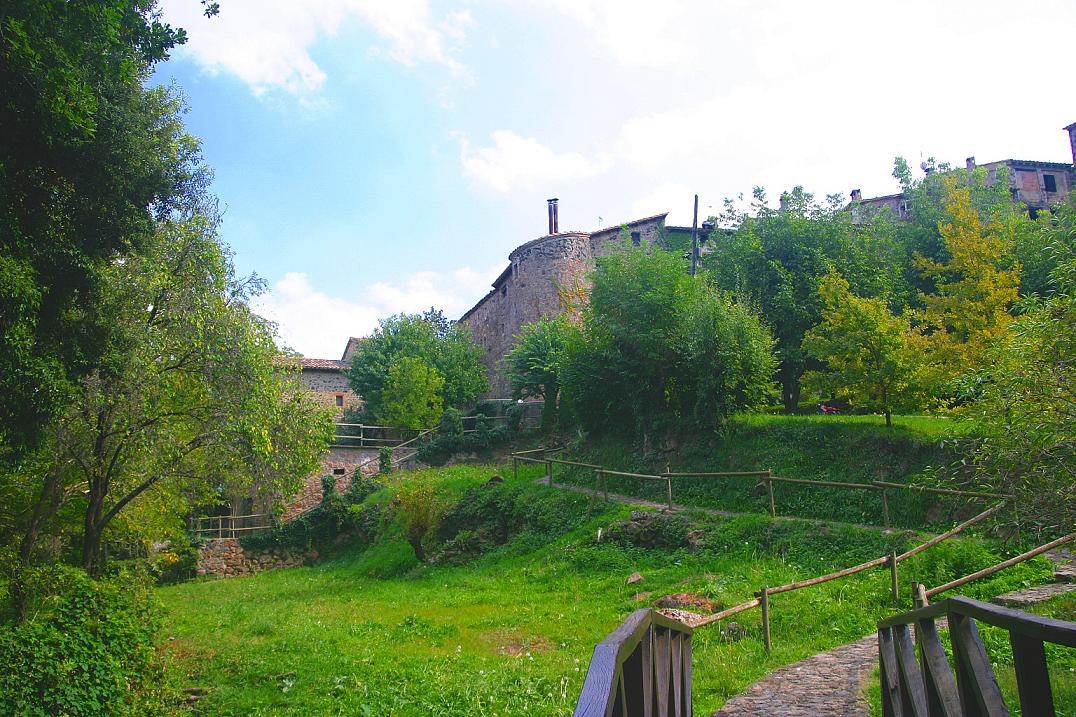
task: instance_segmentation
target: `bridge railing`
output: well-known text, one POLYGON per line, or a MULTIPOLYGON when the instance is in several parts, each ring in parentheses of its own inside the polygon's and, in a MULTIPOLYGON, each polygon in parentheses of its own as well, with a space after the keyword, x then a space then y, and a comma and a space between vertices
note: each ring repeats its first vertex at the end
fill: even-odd
POLYGON ((956 597, 878 622, 878 637, 883 717, 921 716, 926 717, 992 717, 1010 714, 998 686, 991 662, 978 631, 977 621, 1006 630, 1011 643, 1021 712, 1025 717, 1053 717, 1055 712, 1044 642, 1076 648, 1076 623, 1046 618, 961 597, 956 597), (937 619, 947 617, 956 679, 938 633, 937 619), (914 639, 909 628, 915 625, 914 639))
POLYGON ((691 717, 692 671, 691 648, 692 628, 650 609, 638 609, 595 648, 573 717, 691 717))

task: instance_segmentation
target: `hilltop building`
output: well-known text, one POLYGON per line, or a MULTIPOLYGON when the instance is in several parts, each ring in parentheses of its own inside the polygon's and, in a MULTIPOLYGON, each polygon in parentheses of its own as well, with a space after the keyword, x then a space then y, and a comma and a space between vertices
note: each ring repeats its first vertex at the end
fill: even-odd
MULTIPOLYGON (((1014 202, 1024 203, 1033 217, 1039 212, 1063 200, 1076 186, 1076 122, 1062 129, 1067 132, 1072 155, 1072 163, 1029 160, 1006 159, 977 165, 975 157, 967 157, 966 169, 986 168, 988 174, 988 181, 992 186, 1001 167, 1007 168, 1009 189, 1014 202)), ((870 198, 863 198, 858 188, 851 191, 849 209, 853 214, 853 221, 862 221, 876 211, 888 208, 894 216, 903 219, 908 217, 911 209, 910 200, 904 193, 900 193, 870 198)))
MULTIPOLYGON (((481 346, 490 384, 489 397, 504 398, 510 395, 510 385, 500 365, 522 327, 543 317, 553 317, 562 313, 574 292, 584 285, 586 273, 594 267, 595 259, 610 253, 617 245, 622 233, 635 246, 657 245, 667 249, 689 249, 691 241, 691 228, 666 226, 666 212, 591 232, 559 231, 558 200, 552 198, 548 203, 548 234, 518 246, 509 254, 509 266, 494 280, 491 290, 460 318, 459 322, 470 327, 474 340, 481 346)), ((700 243, 705 237, 705 230, 699 230, 700 243)))

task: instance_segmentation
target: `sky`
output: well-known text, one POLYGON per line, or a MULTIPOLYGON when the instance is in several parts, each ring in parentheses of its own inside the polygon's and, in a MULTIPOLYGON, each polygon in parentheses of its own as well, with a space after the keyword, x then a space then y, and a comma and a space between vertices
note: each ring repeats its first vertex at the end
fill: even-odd
POLYGON ((198 0, 162 0, 163 19, 186 30, 190 39, 156 70, 154 83, 174 83, 188 99, 187 128, 200 139, 223 213, 221 238, 233 248, 238 272, 263 277, 270 290, 255 300, 256 311, 278 323, 279 343, 310 357, 338 358, 349 336, 367 335, 385 316, 436 307, 456 319, 485 294, 515 246, 547 233, 546 198, 559 197, 560 229, 586 231, 668 211, 670 224, 690 225, 693 195, 700 194, 700 214, 718 213, 723 202, 762 185, 773 198, 799 184, 819 196, 861 188, 865 197, 896 192, 892 159, 904 155, 914 167, 930 156, 962 166, 969 155, 982 162, 1011 158, 1066 162, 1072 159, 1064 126, 1076 121, 1076 93, 1072 92, 1071 34, 1076 27, 1076 2, 1043 0, 1026 5, 988 0, 873 2, 614 0, 220 0, 220 15, 206 19, 198 0))

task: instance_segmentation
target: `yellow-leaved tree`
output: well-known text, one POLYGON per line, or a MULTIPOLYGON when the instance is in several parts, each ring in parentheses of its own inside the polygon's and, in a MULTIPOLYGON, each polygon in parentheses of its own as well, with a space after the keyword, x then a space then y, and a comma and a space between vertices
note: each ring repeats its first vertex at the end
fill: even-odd
POLYGON ((939 230, 949 260, 944 262, 917 256, 914 263, 924 277, 933 282, 934 292, 919 294, 923 309, 916 314, 928 339, 931 362, 936 369, 934 379, 939 391, 956 378, 982 367, 989 349, 1006 334, 1013 320, 1010 308, 1019 295, 1020 265, 1013 258, 1014 227, 1001 216, 982 217, 974 207, 969 188, 958 186, 954 177, 943 180, 945 210, 948 220, 939 222, 939 230))

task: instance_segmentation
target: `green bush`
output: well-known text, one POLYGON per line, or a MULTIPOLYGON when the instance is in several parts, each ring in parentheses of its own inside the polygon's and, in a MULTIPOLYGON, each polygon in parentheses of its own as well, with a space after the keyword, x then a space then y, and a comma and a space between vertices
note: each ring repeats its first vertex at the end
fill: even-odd
POLYGON ((27 621, 0 628, 0 714, 28 717, 64 715, 69 717, 156 714, 165 711, 161 683, 162 673, 152 641, 159 625, 158 607, 148 590, 148 578, 125 574, 112 581, 95 581, 79 570, 56 566, 37 572, 31 590, 32 608, 27 621))

